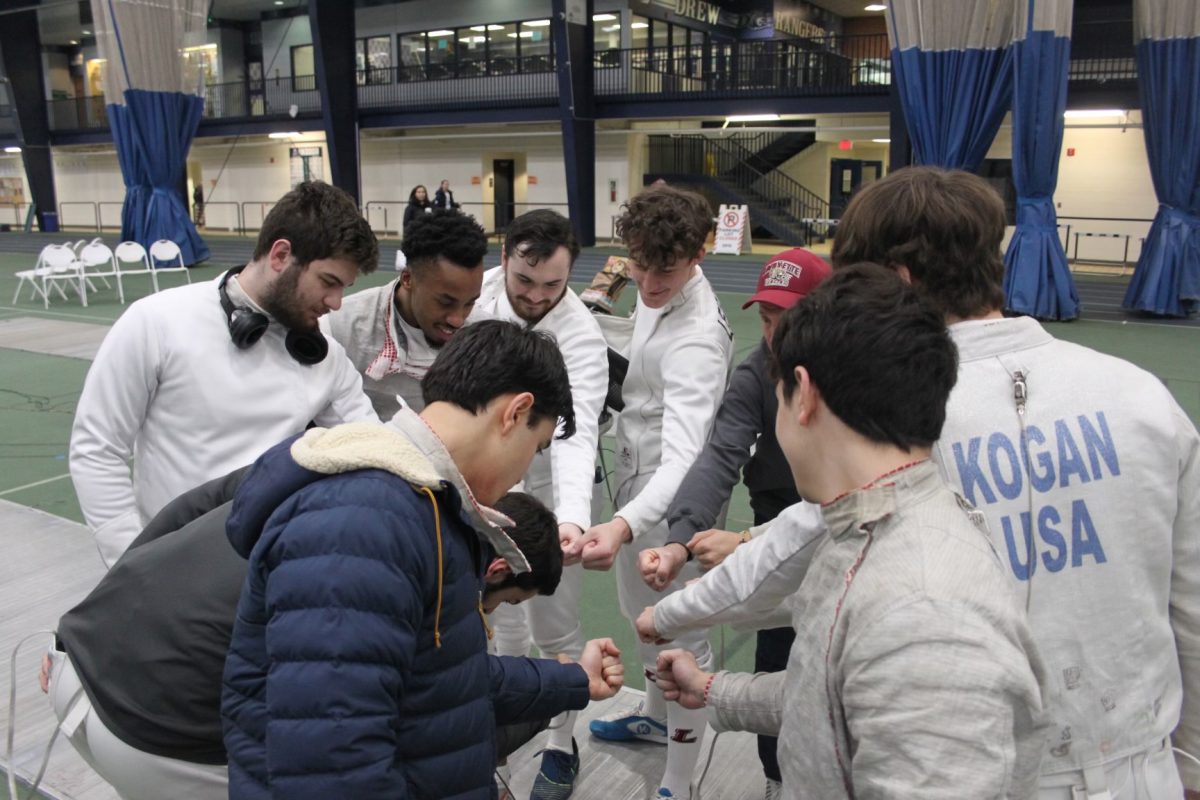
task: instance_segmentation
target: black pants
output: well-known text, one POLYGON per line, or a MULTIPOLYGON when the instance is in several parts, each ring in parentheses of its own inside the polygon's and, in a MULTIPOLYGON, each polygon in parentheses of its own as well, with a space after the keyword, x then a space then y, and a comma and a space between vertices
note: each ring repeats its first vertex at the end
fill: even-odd
POLYGON ((496 730, 496 748, 497 758, 502 761, 548 727, 551 720, 546 719, 507 725, 497 725, 496 730))

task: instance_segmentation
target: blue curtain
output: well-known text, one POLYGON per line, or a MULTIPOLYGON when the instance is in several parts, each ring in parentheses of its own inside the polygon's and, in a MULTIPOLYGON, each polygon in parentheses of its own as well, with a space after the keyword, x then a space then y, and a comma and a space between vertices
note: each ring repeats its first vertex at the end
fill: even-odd
POLYGON ((1159 315, 1181 317, 1194 312, 1200 302, 1200 37, 1191 36, 1156 40, 1147 38, 1137 43, 1136 54, 1144 133, 1152 179, 1160 206, 1155 216, 1124 299, 1125 308, 1159 315))
MULTIPOLYGON (((1063 119, 1066 103, 1070 39, 1049 30, 1029 30, 1013 45, 1015 85, 1013 104, 1013 176, 1018 196, 1017 227, 1005 256, 1006 270, 1004 284, 1007 310, 1049 320, 1070 320, 1079 316, 1079 300, 1056 226, 1057 218, 1053 201, 1063 137, 1063 119)), ((1033 19, 1033 0, 1029 0, 1029 20, 1033 19)))
POLYGON ((179 194, 178 188, 184 176, 187 154, 202 116, 203 102, 201 98, 177 92, 156 92, 131 89, 124 92, 125 105, 108 105, 108 113, 127 190, 122 213, 122 239, 141 243, 147 247, 156 240, 169 239, 180 246, 185 264, 191 265, 207 259, 211 253, 191 221, 185 201, 179 194))
POLYGON ((892 50, 893 77, 896 82, 912 145, 915 163, 975 172, 979 168, 1009 108, 1012 91, 1011 64, 1011 48, 943 50, 928 51, 912 47, 892 50))

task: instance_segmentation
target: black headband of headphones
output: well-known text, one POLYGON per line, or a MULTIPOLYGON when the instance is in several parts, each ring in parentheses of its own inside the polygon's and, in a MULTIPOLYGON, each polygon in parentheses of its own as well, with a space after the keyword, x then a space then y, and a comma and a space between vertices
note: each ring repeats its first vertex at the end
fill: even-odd
MULTIPOLYGON (((228 271, 222 277, 218 285, 220 305, 226 317, 227 325, 232 341, 238 349, 248 349, 260 340, 270 325, 270 317, 252 309, 236 307, 230 298, 226 285, 230 278, 240 273, 245 269, 244 265, 228 271)), ((288 330, 285 339, 285 347, 290 356, 300 364, 310 366, 322 362, 328 353, 328 342, 318 328, 307 331, 288 330)))

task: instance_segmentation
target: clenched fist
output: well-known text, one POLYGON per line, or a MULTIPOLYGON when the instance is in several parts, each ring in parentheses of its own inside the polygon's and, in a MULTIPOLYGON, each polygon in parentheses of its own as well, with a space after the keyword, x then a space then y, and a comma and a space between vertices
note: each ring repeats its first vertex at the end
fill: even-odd
POLYGON ((620 659, 620 652, 611 639, 596 639, 587 642, 578 663, 586 671, 588 678, 590 699, 594 701, 608 699, 616 695, 622 686, 624 669, 620 659))

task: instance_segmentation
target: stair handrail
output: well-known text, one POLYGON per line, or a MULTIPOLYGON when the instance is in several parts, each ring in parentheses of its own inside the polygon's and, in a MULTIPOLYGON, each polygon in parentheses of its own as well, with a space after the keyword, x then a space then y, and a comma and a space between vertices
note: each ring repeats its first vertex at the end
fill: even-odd
POLYGON ((740 152, 723 146, 723 140, 710 140, 706 146, 725 157, 714 159, 719 165, 724 160, 725 164, 717 167, 715 178, 745 193, 753 193, 762 198, 762 202, 755 203, 753 197, 745 198, 758 207, 760 212, 772 216, 799 239, 809 240, 814 225, 803 220, 825 217, 821 198, 793 179, 777 171, 772 175, 765 174, 745 161, 740 152))
POLYGON ((830 207, 826 200, 795 179, 778 169, 773 169, 768 173, 764 173, 749 163, 749 159, 757 154, 747 148, 735 137, 711 141, 728 142, 742 152, 733 154, 742 167, 759 176, 754 182, 765 181, 769 186, 781 188, 782 193, 773 197, 768 195, 769 200, 791 199, 796 196, 803 201, 802 205, 811 209, 812 213, 793 215, 799 218, 828 218, 830 207))

